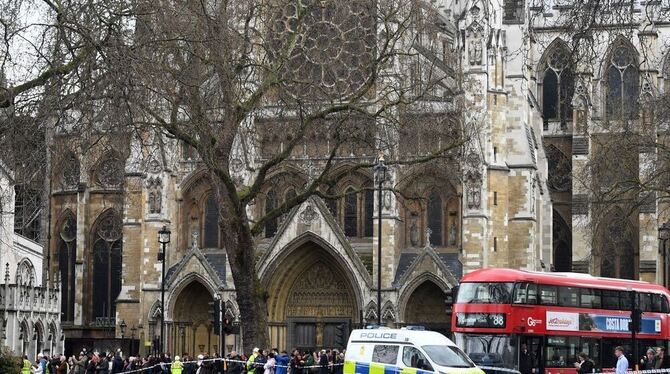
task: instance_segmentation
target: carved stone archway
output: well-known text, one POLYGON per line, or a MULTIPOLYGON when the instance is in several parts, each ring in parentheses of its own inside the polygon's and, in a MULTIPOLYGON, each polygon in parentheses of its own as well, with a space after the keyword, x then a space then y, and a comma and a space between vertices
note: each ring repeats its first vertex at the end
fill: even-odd
POLYGON ((209 289, 199 281, 195 279, 183 287, 176 298, 171 312, 172 318, 166 330, 167 339, 169 351, 174 352, 192 352, 196 355, 202 353, 217 352, 219 348, 219 337, 213 333, 209 313, 209 302, 213 301, 214 299, 209 289))
POLYGON ((440 332, 447 335, 451 332, 451 321, 446 312, 446 308, 445 301, 446 297, 445 292, 449 288, 435 277, 426 273, 416 278, 410 288, 406 289, 400 300, 403 307, 401 316, 403 325, 422 325, 428 329, 440 332))
POLYGON ((336 347, 347 344, 337 343, 335 334, 338 326, 345 324, 345 330, 349 330, 359 313, 359 308, 354 287, 345 270, 329 252, 315 242, 309 241, 297 248, 279 264, 275 273, 268 283, 267 289, 269 294, 268 311, 272 346, 289 349, 310 349, 326 347, 336 347))

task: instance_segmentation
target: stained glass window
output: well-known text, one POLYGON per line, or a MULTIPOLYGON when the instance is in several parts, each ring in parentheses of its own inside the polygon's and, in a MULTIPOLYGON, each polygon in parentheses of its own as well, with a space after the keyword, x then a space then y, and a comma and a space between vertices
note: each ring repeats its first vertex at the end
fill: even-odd
MULTIPOLYGON (((276 217, 266 221, 265 226, 265 237, 268 238, 272 237, 276 234, 278 225, 278 221, 276 217)), ((277 202, 274 191, 270 191, 266 194, 265 209, 265 213, 268 213, 277 207, 277 202)))
POLYGON ((631 119, 636 118, 638 114, 639 84, 639 72, 637 66, 637 57, 635 52, 630 46, 619 43, 613 50, 609 57, 609 63, 605 74, 606 80, 606 107, 607 115, 609 119, 631 119))
POLYGON ((115 213, 109 212, 99 219, 93 239, 94 243, 93 250, 93 290, 93 318, 111 319, 115 317, 116 307, 115 302, 121 290, 122 280, 122 222, 120 217, 115 213))
POLYGON ((545 59, 545 65, 546 65, 542 82, 542 93, 543 117, 546 122, 550 120, 557 120, 566 121, 572 119, 572 107, 571 103, 574 90, 574 82, 571 67, 569 50, 563 45, 558 45, 551 48, 545 59))
POLYGON ((347 193, 344 199, 345 203, 344 218, 344 227, 345 235, 350 237, 354 237, 358 235, 358 231, 357 227, 358 221, 358 195, 354 193, 352 188, 349 188, 346 193, 347 193))
POLYGON ((374 221, 373 223, 374 209, 374 191, 370 190, 366 190, 364 195, 365 201, 365 211, 364 232, 366 237, 373 237, 373 229, 374 221))
POLYGON ((60 238, 58 248, 58 264, 61 281, 61 321, 74 321, 75 276, 76 248, 76 221, 73 216, 67 215, 62 221, 59 234, 60 238))
POLYGON ((443 246, 443 237, 442 233, 443 229, 443 217, 442 200, 438 193, 434 191, 430 195, 428 201, 427 213, 428 227, 431 231, 430 238, 430 244, 434 246, 443 246))
POLYGON ((219 210, 218 203, 214 194, 210 194, 206 201, 205 208, 203 245, 204 248, 219 248, 219 210))

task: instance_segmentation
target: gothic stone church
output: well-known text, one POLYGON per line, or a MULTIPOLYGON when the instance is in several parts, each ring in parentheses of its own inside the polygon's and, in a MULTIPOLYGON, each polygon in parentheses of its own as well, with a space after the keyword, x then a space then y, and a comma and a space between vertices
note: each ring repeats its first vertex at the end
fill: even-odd
MULTIPOLYGON (((263 235, 257 238, 258 274, 269 295, 269 325, 272 345, 281 349, 335 347, 335 327, 344 322, 350 327, 377 320, 376 273, 381 272, 382 285, 381 319, 389 327, 417 324, 448 333, 450 322, 445 312, 445 292, 456 285, 463 273, 489 265, 548 271, 552 265, 552 205, 547 184, 548 166, 541 136, 545 133, 540 109, 531 98, 531 73, 509 51, 521 49, 520 22, 509 23, 490 14, 503 12, 479 1, 463 1, 445 5, 452 11, 439 11, 443 26, 436 35, 447 49, 458 52, 459 60, 448 62, 462 67, 472 85, 465 88, 470 110, 459 121, 477 121, 482 127, 478 146, 465 152, 457 165, 445 161, 427 166, 395 167, 388 171, 397 188, 422 195, 426 204, 402 204, 394 194, 383 194, 381 239, 376 227, 376 198, 373 192, 349 195, 337 202, 311 198, 278 220, 267 222, 263 235), (374 262, 377 240, 382 242, 381 269, 374 262)), ((208 301, 222 299, 225 314, 232 322, 240 317, 225 251, 221 247, 216 203, 208 176, 188 146, 158 141, 151 153, 132 152, 133 139, 106 139, 107 146, 80 155, 65 134, 55 140, 60 150, 54 162, 51 208, 51 272, 60 274, 62 321, 68 351, 86 346, 104 350, 112 347, 114 338, 132 339, 144 354, 150 349, 152 339, 159 334, 161 273, 157 233, 165 224, 173 231, 166 258, 165 305, 167 351, 193 354, 218 351, 220 342, 211 329, 208 301)), ((257 216, 293 194, 310 178, 311 166, 326 143, 316 136, 307 138, 302 152, 289 166, 275 171, 251 210, 257 216)), ((267 147, 258 150, 260 158, 285 141, 274 118, 257 115, 250 121, 263 129, 267 147)), ((373 186, 373 170, 361 170, 340 180, 335 192, 373 186)), ((418 139, 402 141, 395 152, 414 152, 434 135, 417 128, 418 139)), ((412 115, 443 118, 446 127, 456 114, 442 109, 412 115)), ((349 159, 374 159, 376 150, 347 150, 349 159)), ((230 164, 241 180, 248 178, 243 159, 234 158, 230 164)), ((437 59, 419 48, 409 73, 426 61, 437 59)), ((224 349, 240 348, 240 334, 227 335, 224 349)))

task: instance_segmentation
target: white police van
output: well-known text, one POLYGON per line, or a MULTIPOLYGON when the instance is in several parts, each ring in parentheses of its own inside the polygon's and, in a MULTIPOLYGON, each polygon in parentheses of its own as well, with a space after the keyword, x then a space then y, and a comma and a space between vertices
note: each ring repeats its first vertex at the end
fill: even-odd
POLYGON ((436 332, 428 331, 418 331, 406 329, 367 329, 363 330, 353 330, 350 335, 345 355, 344 374, 426 374, 430 373, 447 374, 485 374, 451 340, 436 332))

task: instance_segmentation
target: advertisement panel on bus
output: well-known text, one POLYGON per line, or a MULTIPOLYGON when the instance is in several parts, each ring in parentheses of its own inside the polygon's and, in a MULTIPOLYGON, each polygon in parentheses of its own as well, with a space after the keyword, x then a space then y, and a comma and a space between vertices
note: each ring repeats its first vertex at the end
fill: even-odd
MULTIPOLYGON (((500 332, 556 333, 563 334, 577 332, 592 336, 607 333, 618 335, 623 334, 630 334, 629 326, 631 319, 628 313, 587 312, 575 311, 561 311, 546 309, 542 307, 530 308, 513 308, 511 312, 505 313, 467 312, 459 312, 455 314, 456 320, 455 327, 468 331, 472 329, 485 329, 491 331, 495 330, 500 332)), ((663 331, 663 318, 659 315, 647 315, 642 318, 641 330, 639 333, 643 335, 661 335, 663 331)))
MULTIPOLYGON (((626 333, 630 332, 629 325, 631 322, 631 317, 607 315, 592 313, 580 313, 566 312, 546 311, 546 330, 571 331, 613 332, 616 333, 626 333)), ((642 321, 640 333, 653 334, 661 334, 661 318, 657 317, 644 317, 642 321)), ((536 324, 536 321, 529 319, 529 324, 536 324)))

